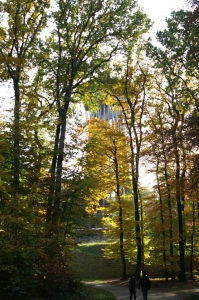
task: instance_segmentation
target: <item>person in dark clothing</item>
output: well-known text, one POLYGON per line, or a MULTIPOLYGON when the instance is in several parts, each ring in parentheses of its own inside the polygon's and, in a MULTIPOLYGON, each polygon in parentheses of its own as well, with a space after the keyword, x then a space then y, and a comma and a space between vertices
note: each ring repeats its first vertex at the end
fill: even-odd
POLYGON ((136 282, 134 274, 130 276, 129 283, 130 300, 132 300, 132 296, 134 295, 134 300, 136 300, 136 292, 135 288, 136 286, 136 282))
POLYGON ((141 287, 143 298, 143 300, 147 300, 148 292, 148 291, 151 287, 150 279, 149 278, 146 274, 146 271, 143 271, 143 275, 140 277, 139 286, 139 290, 141 287))

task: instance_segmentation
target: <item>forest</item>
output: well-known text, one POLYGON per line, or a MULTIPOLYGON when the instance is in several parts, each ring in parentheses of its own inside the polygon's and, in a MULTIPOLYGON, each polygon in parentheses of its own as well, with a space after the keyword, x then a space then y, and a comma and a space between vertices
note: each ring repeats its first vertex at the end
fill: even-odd
POLYGON ((166 282, 170 279, 182 281, 195 278, 197 271, 194 267, 199 258, 199 71, 199 0, 186 0, 187 10, 174 11, 166 21, 166 28, 156 33, 157 42, 153 43, 148 32, 154 23, 140 8, 136 0, 1 0, 0 5, 0 85, 1 89, 0 128, 0 299, 43 299, 74 299, 74 293, 82 286, 70 264, 77 237, 80 233, 90 234, 92 226, 102 227, 108 242, 103 253, 108 258, 119 257, 122 261, 123 271, 122 278, 127 279, 126 262, 130 261, 137 266, 135 272, 137 279, 146 265, 160 266, 164 272, 166 282), (97 118, 96 114, 100 107, 118 116, 114 119, 97 118), (142 173, 143 168, 153 181, 153 186, 145 186, 142 173))

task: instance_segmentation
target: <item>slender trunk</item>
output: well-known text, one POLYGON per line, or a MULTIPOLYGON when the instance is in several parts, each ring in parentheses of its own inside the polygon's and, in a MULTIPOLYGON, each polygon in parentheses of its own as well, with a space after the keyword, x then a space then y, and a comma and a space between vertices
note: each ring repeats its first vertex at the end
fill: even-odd
POLYGON ((40 174, 41 174, 42 158, 41 152, 42 148, 42 146, 39 140, 38 136, 38 132, 36 130, 34 134, 34 139, 38 149, 38 158, 36 160, 33 172, 33 180, 35 183, 39 181, 40 174))
POLYGON ((126 280, 127 279, 126 270, 126 262, 124 248, 124 241, 123 224, 123 211, 121 206, 120 204, 119 215, 120 231, 120 252, 122 263, 122 280, 126 280))
POLYGON ((139 193, 140 204, 140 208, 141 224, 141 237, 142 244, 141 246, 142 252, 141 267, 143 271, 145 269, 145 265, 144 250, 144 245, 145 247, 144 240, 144 224, 143 209, 143 202, 142 197, 140 191, 138 191, 139 193))
MULTIPOLYGON (((180 155, 182 151, 184 155, 184 150, 182 146, 182 136, 180 124, 183 122, 183 115, 180 113, 175 104, 175 94, 173 91, 172 102, 172 107, 174 114, 171 114, 172 117, 174 121, 174 123, 172 127, 172 134, 174 150, 175 162, 175 180, 176 192, 175 194, 177 206, 178 224, 178 231, 179 247, 180 265, 179 280, 182 281, 186 281, 185 262, 185 248, 183 216, 184 207, 182 201, 184 201, 184 195, 182 185, 182 181, 180 175, 181 166, 180 155), (180 146, 180 151, 179 149, 180 146)), ((181 162, 184 163, 184 161, 181 162)))
POLYGON ((132 185, 133 189, 134 205, 135 230, 136 234, 137 254, 136 266, 135 275, 136 278, 139 278, 140 276, 142 265, 142 256, 143 254, 142 249, 141 230, 140 219, 139 198, 139 167, 140 149, 142 137, 142 135, 140 132, 140 141, 138 140, 138 136, 136 128, 135 119, 135 114, 134 109, 131 102, 130 103, 130 99, 127 99, 130 108, 131 116, 131 125, 129 126, 126 118, 127 127, 129 132, 130 141, 131 155, 131 159, 132 185), (136 140, 136 146, 134 150, 134 148, 133 139, 131 130, 132 130, 133 127, 134 136, 135 142, 136 140))
MULTIPOLYGON (((52 219, 53 209, 55 194, 56 174, 56 170, 58 159, 59 146, 60 136, 62 117, 61 115, 61 122, 57 125, 55 135, 54 149, 53 154, 51 167, 50 174, 50 182, 48 200, 47 210, 46 219, 47 226, 47 230, 48 232, 52 225, 52 219)), ((56 85, 56 98, 58 107, 58 111, 60 111, 60 77, 61 57, 62 52, 61 43, 61 39, 60 30, 58 27, 58 47, 59 51, 57 68, 56 85)))
POLYGON ((113 141, 115 148, 115 157, 114 159, 115 163, 115 167, 116 185, 116 191, 119 208, 119 242, 120 254, 122 262, 122 280, 126 280, 127 279, 126 270, 126 263, 124 247, 124 237, 123 218, 123 213, 121 197, 120 189, 119 170, 117 156, 117 148, 114 141, 113 141))
POLYGON ((141 266, 142 260, 142 253, 141 238, 140 233, 141 235, 140 224, 139 206, 138 191, 138 184, 135 178, 134 177, 133 188, 134 193, 135 211, 135 215, 136 229, 136 233, 137 251, 137 257, 136 268, 135 275, 136 273, 136 278, 139 278, 141 271, 142 264, 141 266))
POLYGON ((195 204, 193 201, 192 206, 192 224, 193 222, 192 228, 191 239, 191 243, 190 247, 191 245, 190 262, 190 274, 191 278, 189 279, 193 280, 194 279, 193 268, 194 251, 194 243, 195 227, 195 204))
POLYGON ((186 281, 185 266, 185 259, 184 246, 183 229, 183 225, 182 210, 180 201, 178 192, 178 190, 176 194, 177 204, 178 217, 179 227, 179 247, 180 261, 180 265, 179 280, 182 281, 186 281))
POLYGON ((140 218, 139 195, 139 171, 140 151, 142 140, 142 119, 144 112, 145 101, 146 95, 145 86, 147 79, 146 75, 138 63, 139 70, 143 77, 143 80, 141 84, 141 90, 132 94, 131 87, 131 69, 132 71, 131 65, 132 61, 131 52, 127 53, 126 70, 124 89, 125 93, 126 102, 128 105, 128 113, 125 107, 117 96, 115 96, 122 110, 124 117, 125 124, 128 131, 130 141, 131 157, 131 166, 132 186, 134 202, 134 209, 135 227, 136 237, 137 255, 135 275, 136 279, 140 277, 142 263, 142 254, 143 256, 142 248, 141 231, 140 218))
POLYGON ((183 217, 182 212, 183 210, 181 202, 181 197, 180 188, 181 190, 180 183, 180 164, 179 153, 176 145, 177 145, 176 137, 174 136, 175 155, 176 167, 176 178, 175 176, 176 182, 176 200, 177 204, 178 222, 179 242, 179 249, 180 261, 180 265, 179 280, 182 281, 186 281, 185 266, 185 258, 184 241, 183 222, 183 217))
POLYGON ((140 222, 139 202, 139 185, 138 181, 139 175, 139 151, 137 151, 135 156, 132 137, 131 132, 131 128, 129 131, 132 160, 132 164, 131 168, 132 174, 132 183, 133 189, 134 203, 135 213, 134 211, 135 223, 136 240, 137 250, 137 257, 136 264, 135 277, 139 279, 141 271, 142 265, 142 246, 140 222))
MULTIPOLYGON (((144 255, 143 251, 142 250, 142 239, 141 232, 140 217, 139 196, 139 168, 140 154, 140 150, 142 139, 142 132, 140 127, 139 132, 138 134, 136 127, 138 126, 133 122, 132 123, 133 128, 136 144, 136 153, 133 153, 135 161, 133 173, 133 191, 134 195, 135 211, 136 231, 137 249, 137 257, 136 274, 136 278, 139 278, 140 272, 141 274, 142 262, 142 255, 144 255)), ((142 108, 140 118, 140 125, 143 112, 144 103, 145 95, 142 102, 142 108)), ((134 119, 134 112, 131 112, 132 116, 132 122, 134 119)))
POLYGON ((134 109, 130 100, 129 98, 127 101, 129 105, 131 116, 131 124, 128 123, 128 118, 124 108, 122 104, 119 99, 119 98, 116 97, 122 109, 126 125, 126 127, 128 131, 130 141, 131 159, 131 172, 132 184, 134 203, 134 209, 135 227, 136 237, 137 255, 136 264, 135 277, 139 279, 141 271, 142 263, 142 246, 141 235, 140 222, 139 201, 139 164, 140 148, 142 136, 140 132, 140 142, 138 142, 138 140, 135 123, 134 116, 134 109), (136 142, 136 149, 135 151, 134 146, 132 132, 132 126, 134 131, 136 142))
POLYGON ((167 171, 167 161, 165 157, 165 169, 164 167, 165 172, 165 176, 167 191, 167 203, 169 214, 169 245, 171 261, 171 280, 175 280, 176 278, 174 264, 174 259, 173 261, 174 256, 173 243, 173 234, 172 217, 171 200, 171 194, 169 181, 169 177, 167 171))
POLYGON ((54 197, 55 185, 55 176, 57 161, 58 153, 58 149, 60 133, 60 124, 58 124, 56 128, 55 139, 53 155, 51 168, 50 173, 50 179, 49 188, 48 201, 47 208, 46 221, 48 229, 47 230, 50 228, 52 219, 52 213, 54 197))
POLYGON ((66 123, 67 113, 70 101, 70 93, 68 96, 66 93, 65 98, 65 107, 61 109, 59 111, 61 119, 61 125, 59 145, 57 161, 56 172, 55 193, 53 208, 52 223, 52 228, 53 232, 57 232, 58 228, 59 219, 61 215, 60 211, 61 195, 61 191, 62 173, 63 165, 64 147, 66 131, 66 123))
POLYGON ((161 220, 162 234, 162 238, 163 256, 163 261, 165 273, 165 281, 168 282, 168 269, 167 265, 166 250, 166 241, 165 228, 164 219, 163 210, 163 206, 161 190, 159 180, 158 174, 159 172, 159 160, 157 159, 156 176, 157 183, 158 189, 159 198, 160 206, 160 216, 161 220))
POLYGON ((14 91, 15 96, 14 115, 14 140, 13 159, 13 180, 12 193, 15 204, 18 204, 19 192, 19 187, 20 181, 19 177, 20 171, 20 123, 19 125, 20 119, 20 101, 19 82, 19 78, 17 77, 13 77, 14 91))
POLYGON ((168 185, 167 184, 168 199, 167 203, 169 212, 169 242, 170 240, 169 245, 171 261, 171 280, 175 280, 176 278, 176 276, 175 271, 173 258, 174 258, 173 241, 173 232, 172 217, 171 200, 171 198, 170 189, 168 185))
POLYGON ((132 107, 130 103, 128 98, 127 96, 127 101, 131 110, 131 122, 134 134, 135 144, 136 145, 135 150, 136 153, 132 153, 135 159, 135 163, 134 167, 135 169, 133 172, 133 187, 135 207, 135 213, 136 229, 137 251, 137 257, 136 274, 136 278, 139 278, 141 272, 142 264, 142 254, 144 257, 144 253, 142 249, 142 244, 141 227, 140 223, 139 200, 139 170, 140 156, 140 152, 142 141, 142 120, 144 112, 145 103, 146 95, 145 85, 147 80, 147 76, 146 75, 140 66, 139 65, 139 69, 143 77, 142 80, 143 80, 141 85, 142 87, 141 91, 142 95, 140 94, 137 99, 136 98, 132 107), (138 122, 137 123, 135 119, 136 105, 137 105, 139 96, 143 97, 142 98, 140 102, 138 122))
POLYGON ((175 274, 174 259, 173 240, 173 218, 172 214, 171 195, 171 185, 169 184, 168 165, 168 160, 166 154, 167 154, 167 150, 165 145, 164 128, 161 115, 161 112, 158 112, 158 115, 161 126, 161 139, 162 149, 162 153, 164 160, 164 178, 166 183, 167 199, 167 204, 169 216, 169 249, 171 261, 170 263, 171 265, 171 271, 172 275, 171 276, 171 280, 175 280, 176 276, 175 274))

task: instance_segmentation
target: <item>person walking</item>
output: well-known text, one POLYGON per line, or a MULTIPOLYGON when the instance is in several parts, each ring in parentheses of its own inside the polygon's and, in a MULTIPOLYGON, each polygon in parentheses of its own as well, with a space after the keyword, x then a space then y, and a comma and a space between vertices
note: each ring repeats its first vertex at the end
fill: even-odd
POLYGON ((136 284, 135 275, 133 274, 134 275, 130 275, 129 284, 130 299, 131 300, 132 300, 132 296, 134 295, 134 300, 136 300, 136 289, 135 291, 136 284))
POLYGON ((146 271, 143 271, 143 275, 140 277, 139 286, 139 290, 141 287, 143 298, 143 300, 147 300, 148 292, 148 291, 151 287, 151 283, 149 278, 146 274, 146 271))

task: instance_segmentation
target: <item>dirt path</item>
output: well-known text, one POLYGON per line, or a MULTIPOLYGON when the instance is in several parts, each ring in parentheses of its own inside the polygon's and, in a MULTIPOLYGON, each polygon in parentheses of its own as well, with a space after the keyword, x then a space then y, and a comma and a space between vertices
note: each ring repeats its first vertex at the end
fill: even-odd
MULTIPOLYGON (((194 288, 195 289, 186 289, 173 291, 173 290, 164 291, 160 289, 151 289, 149 292, 148 296, 148 300, 161 300, 159 299, 169 300, 173 299, 174 300, 182 300, 191 295, 198 295, 198 300, 199 298, 199 287, 198 289, 194 288)), ((127 287, 122 287, 106 284, 92 284, 94 287, 102 289, 110 292, 115 296, 117 300, 127 300, 129 297, 129 292, 127 287)), ((136 290, 137 294, 137 300, 142 300, 143 298, 141 292, 142 291, 138 289, 136 290)))
MULTIPOLYGON (((164 285, 158 286, 160 287, 154 285, 154 289, 153 286, 153 281, 152 283, 152 288, 149 292, 148 296, 148 300, 172 300, 170 299, 177 300, 182 300, 191 295, 198 295, 198 300, 199 298, 199 282, 179 284, 178 283, 174 284, 169 284, 164 283, 164 285)), ((109 283, 95 283, 97 282, 88 283, 98 288, 99 288, 110 292, 115 295, 116 299, 119 300, 129 300, 128 282, 112 281, 107 282, 109 283)), ((137 289, 136 288, 137 296, 137 300, 143 300, 141 290, 137 289)))

